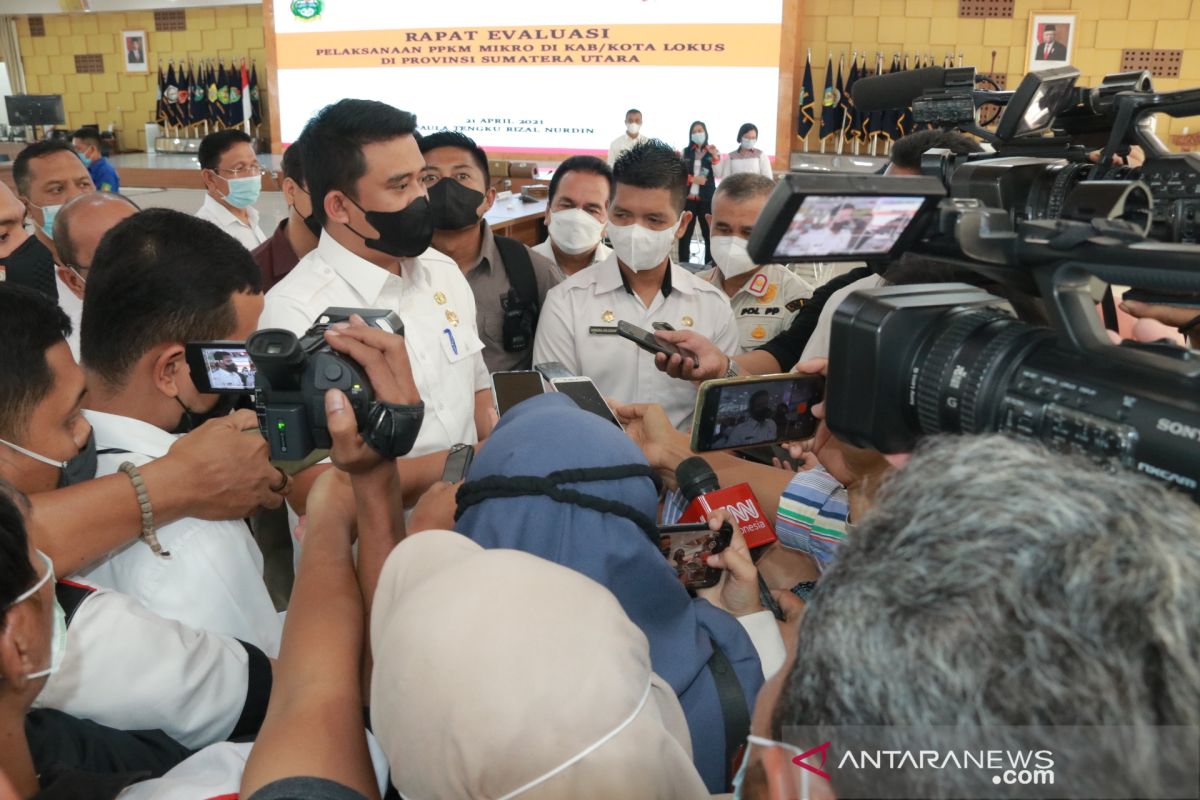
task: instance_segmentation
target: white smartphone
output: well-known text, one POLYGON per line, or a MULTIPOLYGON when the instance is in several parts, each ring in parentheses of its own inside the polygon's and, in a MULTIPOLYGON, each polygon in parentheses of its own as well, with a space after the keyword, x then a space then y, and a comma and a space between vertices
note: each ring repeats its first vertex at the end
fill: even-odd
POLYGON ((545 392, 545 388, 541 375, 535 371, 504 371, 491 374, 493 401, 498 415, 502 416, 512 407, 525 400, 545 392))
POLYGON ((552 380, 551 384, 555 391, 562 393, 568 396, 582 409, 593 413, 611 422, 623 431, 623 428, 590 378, 584 377, 565 377, 552 380))

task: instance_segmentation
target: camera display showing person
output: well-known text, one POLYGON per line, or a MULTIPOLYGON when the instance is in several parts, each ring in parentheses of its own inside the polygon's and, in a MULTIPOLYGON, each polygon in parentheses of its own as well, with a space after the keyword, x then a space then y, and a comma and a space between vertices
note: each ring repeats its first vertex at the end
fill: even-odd
MULTIPOLYGON (((84 307, 81 347, 87 379, 86 416, 94 431, 98 452, 97 475, 125 472, 138 486, 140 466, 167 454, 179 433, 187 433, 207 417, 228 415, 235 394, 202 394, 194 384, 184 355, 187 341, 243 340, 255 329, 262 306, 259 271, 245 248, 203 220, 166 209, 150 209, 123 221, 106 236, 95 256, 84 307)), ((281 624, 263 580, 263 556, 244 522, 185 518, 167 525, 148 524, 141 543, 112 554, 80 573, 83 577, 136 598, 153 611, 191 626, 245 640, 272 656, 277 654, 281 624)), ((229 356, 228 382, 236 388, 245 387, 229 356)), ((287 476, 280 472, 281 485, 286 488, 287 476)))
POLYGON ((752 394, 744 411, 745 417, 723 430, 714 441, 714 445, 721 447, 729 447, 774 440, 777 436, 777 425, 772 417, 773 409, 769 391, 761 390, 752 394))
POLYGON ((485 345, 483 356, 489 372, 531 369, 533 339, 547 292, 561 280, 552 260, 534 252, 518 240, 494 234, 484 216, 493 206, 495 199, 486 152, 462 132, 440 131, 421 137, 419 147, 426 164, 420 175, 429 196, 434 232, 431 246, 454 261, 468 282, 475 298, 478 332, 485 345))
POLYGON ((242 370, 235 362, 232 354, 225 351, 219 351, 214 354, 215 361, 208 368, 208 378, 210 387, 214 389, 232 389, 237 390, 249 388, 253 389, 253 381, 247 382, 242 370))

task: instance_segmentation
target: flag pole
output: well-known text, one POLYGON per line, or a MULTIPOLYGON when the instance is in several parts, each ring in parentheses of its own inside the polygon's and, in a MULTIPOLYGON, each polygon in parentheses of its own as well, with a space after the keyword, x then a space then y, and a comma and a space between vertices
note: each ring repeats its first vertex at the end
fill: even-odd
MULTIPOLYGON (((811 75, 811 48, 807 48, 806 53, 806 74, 811 75)), ((809 130, 804 136, 802 142, 804 154, 809 152, 809 137, 808 135, 811 131, 811 126, 809 130)), ((815 111, 815 97, 808 101, 812 103, 815 111)), ((803 106, 802 105, 800 111, 801 117, 803 114, 803 106)), ((804 90, 802 84, 802 94, 804 90)))
MULTIPOLYGON (((842 155, 844 151, 846 129, 848 120, 847 115, 843 114, 843 119, 838 136, 837 151, 837 155, 842 155)), ((844 63, 844 52, 839 55, 839 72, 842 68, 844 63)), ((852 62, 856 61, 857 55, 856 50, 852 55, 852 62)))

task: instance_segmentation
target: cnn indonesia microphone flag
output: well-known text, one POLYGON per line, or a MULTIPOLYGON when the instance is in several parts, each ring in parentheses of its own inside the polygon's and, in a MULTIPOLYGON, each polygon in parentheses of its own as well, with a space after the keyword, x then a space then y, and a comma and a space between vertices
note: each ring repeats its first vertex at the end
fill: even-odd
POLYGON ((812 73, 811 58, 811 48, 807 54, 799 106, 799 115, 797 129, 798 135, 805 139, 804 146, 807 151, 807 137, 815 122, 815 102, 812 73))
POLYGON ((249 136, 251 133, 252 118, 254 115, 252 104, 249 75, 244 58, 241 63, 240 79, 241 81, 241 98, 244 130, 249 136))

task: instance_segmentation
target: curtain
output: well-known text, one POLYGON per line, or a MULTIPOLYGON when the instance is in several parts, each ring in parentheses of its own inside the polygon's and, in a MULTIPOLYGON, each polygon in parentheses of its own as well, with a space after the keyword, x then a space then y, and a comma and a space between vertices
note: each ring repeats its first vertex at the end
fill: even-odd
POLYGON ((0 56, 3 60, 4 66, 7 71, 12 92, 16 94, 26 94, 26 87, 25 76, 18 42, 17 25, 16 18, 11 16, 0 17, 0 56))

